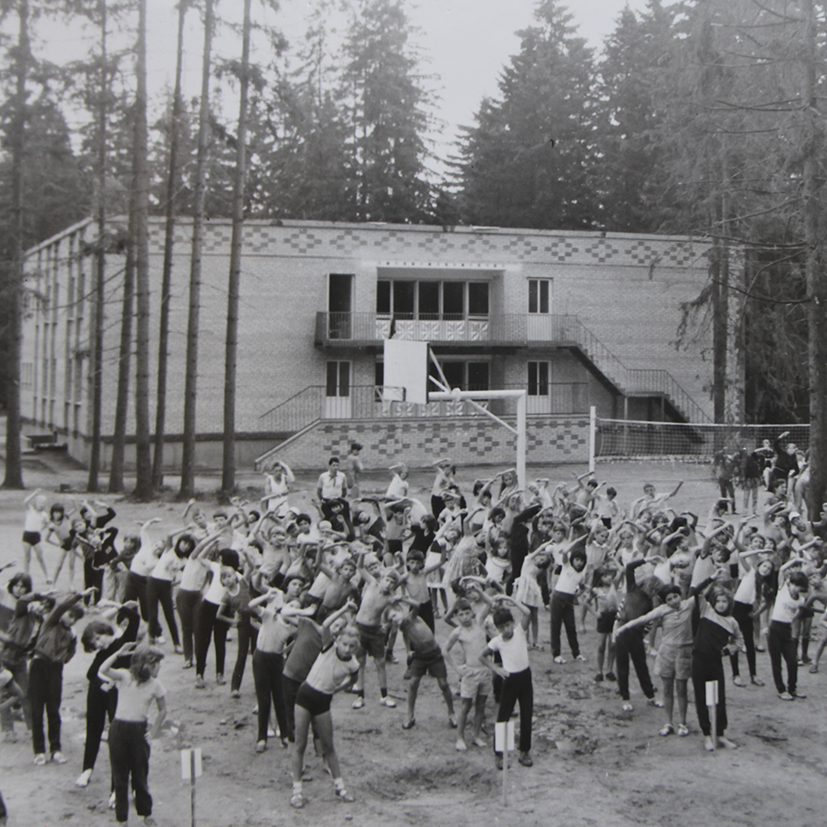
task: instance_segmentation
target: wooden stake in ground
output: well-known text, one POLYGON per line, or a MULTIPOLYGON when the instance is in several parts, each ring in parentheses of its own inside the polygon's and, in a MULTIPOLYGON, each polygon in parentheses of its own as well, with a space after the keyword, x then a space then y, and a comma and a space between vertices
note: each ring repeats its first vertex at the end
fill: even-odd
POLYGON ((502 793, 503 807, 508 805, 507 793, 508 781, 509 752, 514 750, 515 729, 513 720, 506 722, 499 722, 495 724, 495 752, 501 753, 503 757, 503 777, 502 793))
POLYGON ((182 780, 190 780, 191 807, 191 827, 196 827, 196 778, 202 776, 202 756, 200 748, 194 748, 181 750, 181 760, 182 780))
POLYGON ((705 683, 706 699, 706 704, 708 708, 711 725, 711 732, 714 746, 717 750, 718 745, 717 724, 717 709, 719 693, 718 680, 713 681, 708 681, 705 683))

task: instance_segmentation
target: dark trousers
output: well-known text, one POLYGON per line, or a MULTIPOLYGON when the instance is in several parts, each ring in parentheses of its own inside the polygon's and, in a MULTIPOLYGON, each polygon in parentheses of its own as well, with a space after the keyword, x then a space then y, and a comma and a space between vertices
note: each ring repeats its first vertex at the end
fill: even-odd
POLYGON ((195 639, 196 673, 203 677, 211 636, 215 645, 216 665, 216 675, 223 675, 226 649, 226 637, 229 624, 216 618, 219 606, 205 600, 200 603, 198 608, 194 633, 195 639))
POLYGON ((117 823, 125 823, 128 819, 128 792, 131 776, 131 782, 137 815, 144 817, 152 814, 152 799, 148 787, 148 778, 150 751, 150 746, 146 739, 147 722, 129 722, 116 719, 111 723, 108 742, 113 786, 116 798, 115 811, 117 823))
MULTIPOLYGON (((751 614, 753 608, 751 605, 734 601, 732 613, 740 628, 744 641, 750 677, 756 677, 756 657, 754 641, 754 623, 751 614)), ((737 651, 730 656, 733 676, 739 676, 739 655, 737 651)))
POLYGON ((86 736, 85 740, 83 770, 90 770, 94 768, 107 718, 112 722, 117 705, 118 690, 114 688, 106 693, 99 688, 90 686, 87 692, 86 717, 86 736))
POLYGON ((240 690, 244 672, 247 657, 250 651, 255 649, 257 638, 257 630, 252 625, 248 615, 242 615, 237 626, 237 655, 231 679, 231 690, 236 691, 240 690))
POLYGON ((575 594, 554 591, 551 596, 550 611, 551 633, 551 642, 553 658, 561 655, 561 627, 565 626, 567 640, 573 656, 577 657, 580 653, 576 630, 575 611, 574 612, 575 594))
POLYGON ((516 702, 519 702, 520 718, 519 752, 529 752, 531 748, 531 736, 533 709, 533 685, 530 667, 518 673, 510 674, 504 679, 497 717, 497 722, 509 722, 516 702))
POLYGON ((196 622, 197 610, 202 598, 202 593, 198 591, 179 589, 176 596, 176 603, 181 623, 181 637, 185 661, 192 662, 194 658, 193 635, 196 622))
POLYGON ((256 650, 253 656, 253 670, 258 709, 258 741, 266 741, 271 705, 275 710, 276 717, 281 737, 286 738, 289 732, 286 714, 282 683, 282 673, 284 661, 284 657, 280 654, 256 650))
POLYGON ((723 670, 723 660, 719 658, 712 659, 700 657, 693 653, 691 673, 697 713, 700 727, 705 736, 711 736, 711 723, 708 709, 706 705, 706 681, 718 681, 718 700, 716 716, 716 732, 717 736, 723 736, 727 726, 724 671, 723 670))
POLYGON ((100 600, 102 593, 103 577, 104 571, 93 566, 93 561, 91 557, 85 557, 83 566, 84 574, 84 587, 87 588, 94 586, 98 590, 96 594, 83 600, 86 606, 91 605, 100 600))
POLYGON ((43 714, 45 709, 48 725, 48 733, 50 753, 61 751, 61 726, 60 707, 62 696, 62 678, 63 664, 51 662, 37 656, 32 660, 29 676, 29 698, 32 714, 32 735, 34 754, 46 753, 43 723, 43 714))
POLYGON ((623 700, 629 700, 629 677, 630 671, 629 662, 631 657, 641 689, 646 697, 650 699, 654 697, 654 689, 648 667, 644 642, 645 629, 633 628, 625 631, 616 638, 616 666, 619 692, 623 700))
POLYGON ((162 631, 158 618, 158 605, 161 605, 170 636, 175 646, 179 646, 180 642, 173 604, 171 581, 149 577, 147 581, 147 603, 149 634, 151 638, 161 637, 162 631))
POLYGON ((126 577, 124 586, 123 603, 135 600, 139 602, 141 617, 146 621, 148 617, 147 594, 147 577, 128 571, 126 577))
POLYGON ((301 682, 282 675, 282 695, 286 718, 287 732, 287 736, 291 744, 295 739, 295 718, 294 713, 295 701, 301 682))
POLYGON ((792 635, 792 624, 776 621, 771 621, 768 634, 768 648, 771 664, 773 677, 777 691, 781 693, 787 691, 792 694, 796 693, 797 685, 797 641, 792 635), (784 683, 781 663, 783 659, 786 664, 787 672, 787 684, 784 683))

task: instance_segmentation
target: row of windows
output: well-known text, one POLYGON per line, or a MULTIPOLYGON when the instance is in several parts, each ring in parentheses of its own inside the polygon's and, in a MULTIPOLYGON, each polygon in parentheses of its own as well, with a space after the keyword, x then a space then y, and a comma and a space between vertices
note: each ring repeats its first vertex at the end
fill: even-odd
MULTIPOLYGON (((462 390, 481 391, 490 389, 490 364, 486 361, 471 361, 443 360, 441 364, 442 370, 450 388, 458 388, 462 390)), ((351 363, 347 361, 327 361, 326 366, 326 397, 349 397, 352 381, 351 363)), ((527 362, 527 387, 529 396, 545 396, 549 395, 550 375, 549 363, 544 361, 527 362)), ((378 387, 384 386, 384 363, 377 360, 374 370, 374 384, 378 387)), ((433 363, 429 367, 429 375, 439 378, 433 363)), ((431 384, 429 389, 436 390, 436 386, 431 384)))
MULTIPOLYGON (((484 281, 388 280, 379 280, 377 284, 376 311, 378 315, 391 315, 399 319, 440 320, 461 320, 466 318, 485 317, 489 316, 489 283, 484 281)), ((548 314, 550 310, 551 279, 528 279, 528 312, 548 314)))

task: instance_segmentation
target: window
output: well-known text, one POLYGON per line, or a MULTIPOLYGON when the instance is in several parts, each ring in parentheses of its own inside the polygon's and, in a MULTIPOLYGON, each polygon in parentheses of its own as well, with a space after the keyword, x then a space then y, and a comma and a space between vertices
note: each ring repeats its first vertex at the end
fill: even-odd
POLYGON ((549 392, 549 362, 528 362, 528 396, 548 396, 549 392))
POLYGON ((350 394, 350 363, 346 361, 331 361, 326 363, 326 397, 348 397, 350 394))
POLYGON ((423 280, 377 280, 376 311, 377 315, 391 316, 405 320, 437 321, 441 320, 456 321, 471 317, 489 317, 489 282, 477 282, 423 280))
POLYGON ((528 284, 529 291, 528 298, 528 312, 545 314, 549 313, 550 299, 550 280, 546 279, 529 279, 528 284))
MULTIPOLYGON (((459 388, 463 390, 489 390, 489 363, 485 361, 468 362, 455 360, 441 360, 441 366, 450 389, 459 388)), ((429 376, 433 376, 439 380, 439 376, 432 362, 429 366, 429 376)), ((429 390, 436 390, 436 386, 429 382, 429 390)))
POLYGON ((480 316, 487 317, 489 312, 489 286, 487 282, 470 282, 468 285, 468 312, 469 316, 480 316))
POLYGON ((436 281, 424 281, 419 283, 419 297, 418 318, 428 320, 438 320, 440 312, 440 282, 436 281))

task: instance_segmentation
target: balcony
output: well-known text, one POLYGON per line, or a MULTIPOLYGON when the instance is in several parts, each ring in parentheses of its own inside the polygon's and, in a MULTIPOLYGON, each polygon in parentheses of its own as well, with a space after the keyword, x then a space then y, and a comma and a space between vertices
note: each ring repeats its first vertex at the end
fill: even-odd
POLYGON ((468 317, 455 316, 430 317, 422 314, 417 318, 381 315, 374 313, 337 313, 319 312, 316 319, 315 342, 317 347, 346 347, 378 345, 393 334, 396 339, 426 341, 434 345, 466 344, 473 345, 521 347, 534 343, 573 345, 578 343, 580 321, 574 316, 538 314, 497 314, 492 316, 468 317))

